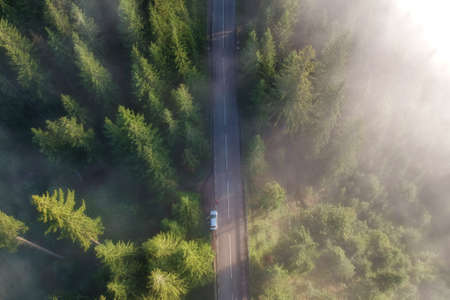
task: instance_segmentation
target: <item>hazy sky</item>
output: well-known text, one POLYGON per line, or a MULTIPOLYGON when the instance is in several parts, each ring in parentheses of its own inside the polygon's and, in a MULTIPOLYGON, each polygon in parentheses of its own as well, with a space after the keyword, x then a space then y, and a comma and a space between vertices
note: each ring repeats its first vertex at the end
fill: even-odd
POLYGON ((440 63, 444 63, 450 66, 450 19, 448 15, 450 10, 450 0, 396 0, 394 2, 405 16, 409 17, 411 22, 417 25, 427 44, 436 50, 435 59, 440 63))

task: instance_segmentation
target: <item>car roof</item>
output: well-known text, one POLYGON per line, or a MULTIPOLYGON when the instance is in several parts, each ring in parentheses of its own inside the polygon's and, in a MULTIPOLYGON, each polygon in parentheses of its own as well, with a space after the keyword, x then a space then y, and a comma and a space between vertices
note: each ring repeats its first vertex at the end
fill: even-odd
POLYGON ((211 219, 211 227, 217 227, 217 220, 218 219, 215 218, 211 219))
POLYGON ((215 210, 211 210, 210 215, 217 215, 217 211, 215 210))

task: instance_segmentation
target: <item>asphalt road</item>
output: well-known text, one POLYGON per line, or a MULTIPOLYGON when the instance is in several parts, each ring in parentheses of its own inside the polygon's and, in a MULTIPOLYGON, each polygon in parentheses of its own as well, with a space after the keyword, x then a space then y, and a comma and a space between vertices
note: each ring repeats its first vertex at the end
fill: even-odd
POLYGON ((215 234, 217 296, 219 300, 225 300, 248 299, 247 274, 247 237, 245 221, 244 203, 240 169, 240 144, 238 114, 236 99, 235 77, 235 55, 236 43, 235 0, 211 0, 211 29, 212 41, 211 46, 213 82, 213 120, 214 168, 214 188, 216 208, 218 212, 218 228, 215 234))

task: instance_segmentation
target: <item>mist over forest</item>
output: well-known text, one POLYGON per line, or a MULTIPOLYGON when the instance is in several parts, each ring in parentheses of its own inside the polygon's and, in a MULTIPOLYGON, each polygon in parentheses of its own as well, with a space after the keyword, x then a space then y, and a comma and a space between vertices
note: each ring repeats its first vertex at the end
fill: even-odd
MULTIPOLYGON (((210 141, 210 85, 208 67, 207 0, 0 0, 0 273, 0 299, 214 299, 214 253, 204 211, 212 157, 210 141)), ((430 41, 429 33, 401 0, 247 0, 236 1, 239 45, 236 50, 238 94, 249 249, 249 287, 252 299, 265 300, 318 299, 450 299, 450 136, 450 56, 430 41)))
POLYGON ((446 299, 450 296, 448 255, 449 235, 450 147, 448 131, 450 123, 448 83, 450 60, 427 40, 426 32, 408 10, 395 1, 311 1, 284 0, 280 1, 248 1, 240 5, 241 52, 239 96, 243 121, 242 133, 244 142, 249 243, 251 294, 256 299, 446 299))

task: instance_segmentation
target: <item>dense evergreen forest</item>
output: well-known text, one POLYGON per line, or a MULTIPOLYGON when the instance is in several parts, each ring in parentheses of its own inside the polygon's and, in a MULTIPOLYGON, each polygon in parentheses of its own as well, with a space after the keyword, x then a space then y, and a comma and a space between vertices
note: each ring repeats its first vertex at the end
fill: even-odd
POLYGON ((201 203, 200 187, 209 170, 210 153, 206 50, 206 0, 0 0, 0 189, 3 195, 0 205, 0 273, 0 299, 195 299, 212 297, 213 255, 201 203))
POLYGON ((442 119, 444 104, 450 94, 445 79, 436 75, 429 63, 430 50, 412 38, 419 36, 418 31, 402 23, 402 19, 395 19, 391 1, 263 0, 239 2, 239 100, 242 119, 242 138, 244 154, 245 189, 247 204, 250 265, 250 288, 252 299, 270 300, 293 299, 450 299, 448 247, 450 183, 448 129, 442 119))

